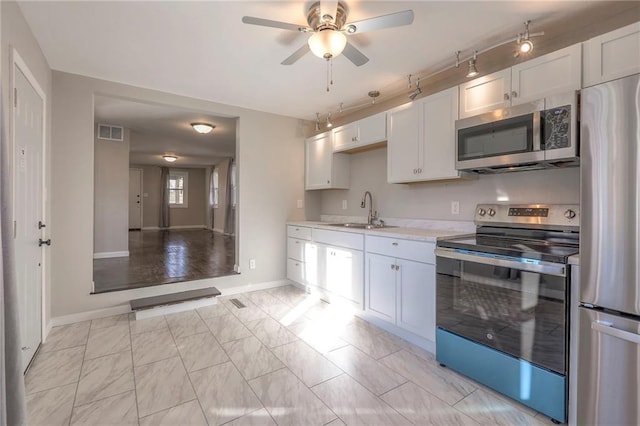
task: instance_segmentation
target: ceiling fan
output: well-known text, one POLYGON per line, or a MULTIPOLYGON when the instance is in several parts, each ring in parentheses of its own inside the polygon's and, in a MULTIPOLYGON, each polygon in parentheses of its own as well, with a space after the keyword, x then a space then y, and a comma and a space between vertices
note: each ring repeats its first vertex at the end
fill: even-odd
POLYGON ((348 10, 346 4, 340 1, 321 0, 312 4, 307 12, 307 20, 308 26, 288 23, 249 16, 243 16, 242 23, 270 27, 306 33, 312 33, 308 40, 308 42, 283 61, 281 65, 291 65, 301 58, 310 51, 315 55, 328 61, 344 52, 345 57, 357 66, 361 66, 368 62, 369 58, 347 41, 347 35, 356 34, 387 28, 408 25, 413 22, 414 16, 412 9, 390 14, 347 23, 348 10))

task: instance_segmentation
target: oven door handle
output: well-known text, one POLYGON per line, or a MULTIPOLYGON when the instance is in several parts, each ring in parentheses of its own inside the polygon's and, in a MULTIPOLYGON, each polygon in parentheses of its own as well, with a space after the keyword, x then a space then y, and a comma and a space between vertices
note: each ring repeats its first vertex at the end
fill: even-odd
POLYGON ((524 271, 534 272, 549 275, 566 277, 566 265, 556 263, 541 261, 534 263, 521 262, 516 260, 511 260, 464 253, 454 249, 438 247, 435 251, 436 256, 457 260, 468 261, 473 263, 477 263, 514 269, 524 271))

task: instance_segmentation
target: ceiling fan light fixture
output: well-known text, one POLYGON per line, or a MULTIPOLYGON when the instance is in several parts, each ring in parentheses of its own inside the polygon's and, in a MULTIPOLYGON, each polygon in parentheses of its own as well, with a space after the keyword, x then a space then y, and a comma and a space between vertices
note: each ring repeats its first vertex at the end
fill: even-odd
POLYGON ((357 31, 357 27, 355 25, 351 24, 345 28, 347 32, 347 33, 352 34, 356 32, 357 31))
POLYGON ((177 156, 173 155, 163 155, 163 159, 168 162, 171 163, 175 162, 178 158, 177 156))
POLYGON ((211 132, 211 131, 216 127, 212 125, 207 123, 191 123, 191 125, 194 129, 197 132, 201 134, 206 134, 211 132))
POLYGON ((309 48, 315 56, 325 59, 330 59, 339 55, 340 55, 346 46, 347 40, 345 35, 340 31, 329 28, 318 31, 312 34, 308 41, 309 48))

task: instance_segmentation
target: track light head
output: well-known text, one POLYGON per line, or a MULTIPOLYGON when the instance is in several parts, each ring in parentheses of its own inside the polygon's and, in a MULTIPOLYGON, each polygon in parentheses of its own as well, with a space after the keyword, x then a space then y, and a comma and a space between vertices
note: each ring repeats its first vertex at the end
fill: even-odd
POLYGON ((526 54, 532 51, 533 47, 533 42, 529 39, 531 38, 529 28, 530 21, 525 21, 524 25, 525 29, 523 33, 518 35, 518 52, 521 53, 526 54))
POLYGON ((473 57, 469 60, 468 65, 468 72, 466 76, 467 77, 469 78, 477 76, 479 73, 476 67, 477 53, 477 51, 474 51, 474 53, 473 57))
POLYGON ((410 92, 408 96, 409 96, 410 100, 412 100, 413 101, 416 97, 422 93, 422 92, 421 88, 417 87, 417 88, 410 92))
POLYGON ((316 114, 316 118, 315 127, 315 131, 320 131, 320 120, 319 115, 320 115, 317 111, 316 114))
POLYGON ((331 119, 331 112, 330 112, 327 114, 326 125, 327 128, 331 128, 333 125, 330 119, 331 119))

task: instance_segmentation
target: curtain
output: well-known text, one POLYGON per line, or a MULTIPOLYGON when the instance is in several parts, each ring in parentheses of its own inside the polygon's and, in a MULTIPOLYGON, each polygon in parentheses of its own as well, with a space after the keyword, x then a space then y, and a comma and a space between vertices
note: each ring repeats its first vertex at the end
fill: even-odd
MULTIPOLYGON (((8 164, 9 160, 2 105, 0 101, 0 197, 1 201, 0 216, 0 238, 2 250, 2 255, 0 259, 0 379, 1 412, 0 424, 17 425, 27 424, 27 415, 24 382, 21 353, 21 337, 19 327, 18 299, 16 278, 15 274, 13 246, 11 238, 12 230, 9 185, 10 180, 8 164)), ((0 99, 3 99, 1 91, 0 99)))
POLYGON ((215 200, 215 184, 216 186, 215 179, 216 167, 215 165, 211 167, 211 171, 209 183, 209 207, 210 225, 210 229, 215 229, 215 211, 214 207, 217 200, 215 200))
POLYGON ((226 234, 233 235, 235 231, 235 218, 234 211, 235 213, 234 196, 233 192, 235 180, 234 173, 234 159, 228 159, 227 168, 226 191, 225 222, 224 227, 224 233, 226 234))
POLYGON ((161 186, 160 209, 160 217, 159 228, 168 228, 170 225, 170 217, 169 194, 169 167, 161 167, 161 186))

